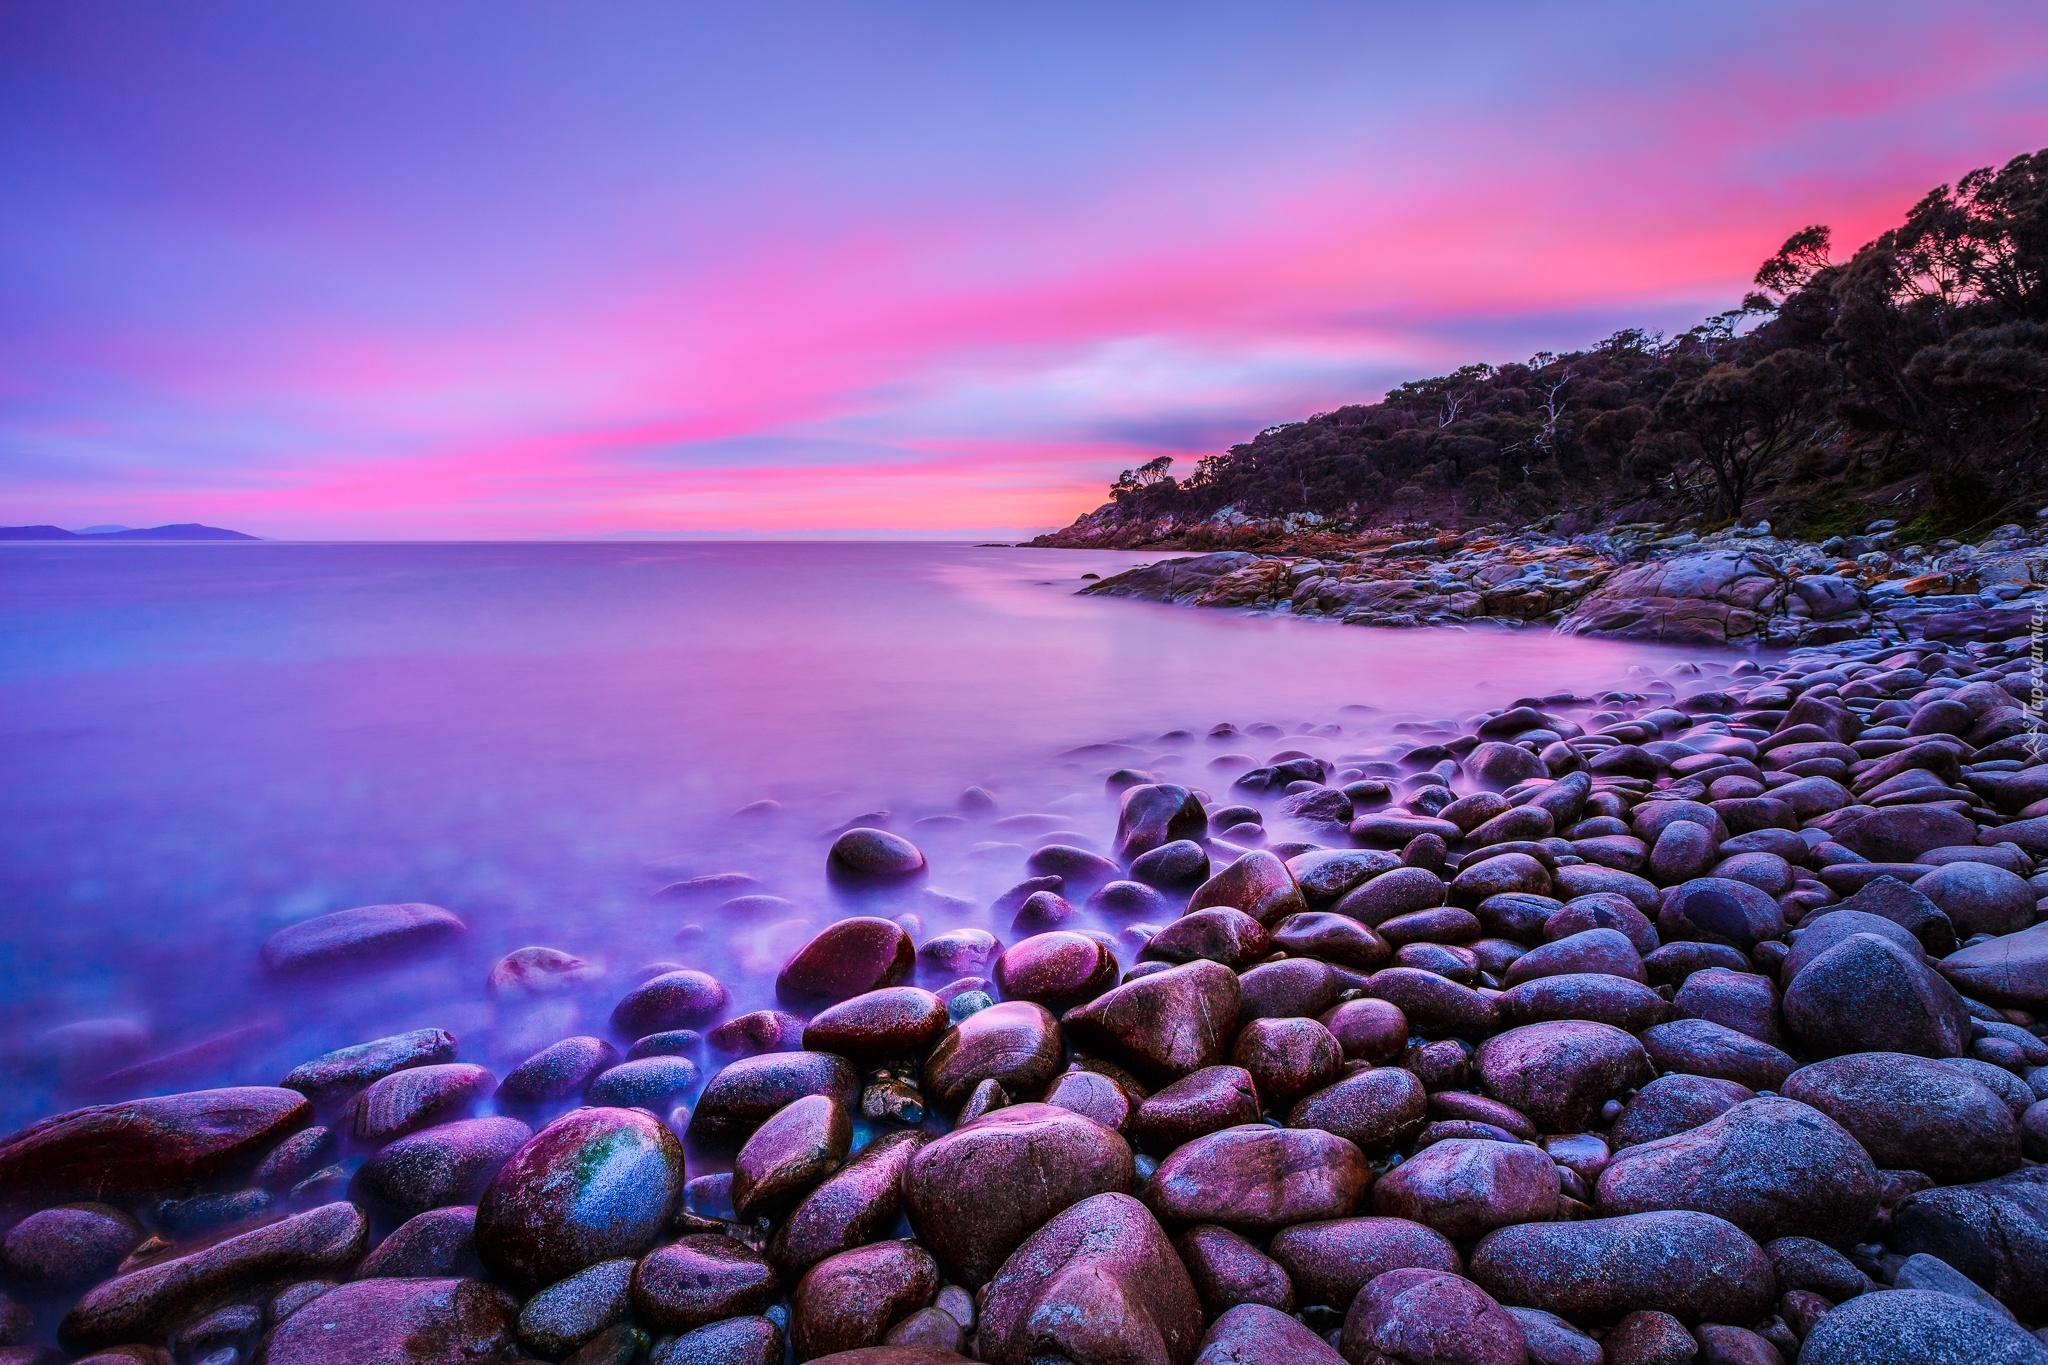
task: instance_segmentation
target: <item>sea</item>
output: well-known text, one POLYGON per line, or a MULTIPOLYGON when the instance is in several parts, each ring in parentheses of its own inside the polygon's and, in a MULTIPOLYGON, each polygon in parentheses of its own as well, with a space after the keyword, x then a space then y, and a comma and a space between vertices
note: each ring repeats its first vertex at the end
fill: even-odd
POLYGON ((913 915, 920 937, 969 924, 1014 937, 989 909, 1044 839, 1108 850, 1117 815, 1108 774, 1135 770, 1227 797, 1234 774, 1283 750, 1354 761, 1517 698, 1642 685, 1679 658, 1664 650, 1501 627, 1398 630, 1076 595, 1088 581, 1162 556, 926 543, 264 543, 249 544, 25 544, 0 549, 0 1133, 79 1104, 229 1084, 268 1084, 321 1051, 412 1028, 442 1026, 498 1074, 560 1036, 604 1032, 610 1004, 662 962, 705 969, 729 984, 735 1011, 772 1006, 775 969, 815 929, 854 912, 913 915), (258 949, 278 928, 340 908, 392 902, 431 902, 460 916, 468 932, 435 950, 311 978, 266 976, 258 949), (827 884, 824 856, 836 832, 856 823, 895 830, 925 850, 931 874, 878 907, 827 884), (596 975, 581 995, 505 1002, 483 989, 493 961, 530 944, 580 955, 596 975), (736 909, 663 889, 708 873, 744 873, 773 898, 736 909), (963 818, 960 797, 972 785, 995 797, 996 811, 963 818))

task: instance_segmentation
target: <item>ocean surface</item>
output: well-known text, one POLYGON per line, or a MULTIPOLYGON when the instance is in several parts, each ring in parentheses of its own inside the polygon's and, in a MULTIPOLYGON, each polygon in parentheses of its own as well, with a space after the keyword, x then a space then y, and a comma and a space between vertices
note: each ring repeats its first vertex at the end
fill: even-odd
POLYGON ((1107 850, 1116 815, 1102 778, 1125 765, 1224 794, 1234 770, 1216 758, 1300 749, 1339 759, 1524 695, 1641 685, 1680 656, 1642 647, 1495 628, 1396 631, 1074 596, 1086 573, 1107 574, 1157 556, 923 544, 14 545, 0 552, 0 1132, 78 1103, 232 1083, 273 1083, 294 1064, 334 1047, 429 1024, 455 1032, 464 1058, 504 1070, 557 1037, 604 1030, 609 1007, 657 961, 701 968, 729 983, 734 1012, 771 1005, 773 972, 813 927, 871 908, 827 888, 823 861, 833 833, 850 822, 882 824, 918 842, 933 864, 929 880, 878 908, 918 916, 926 934, 971 923, 1012 938, 987 908, 1046 836, 1107 850), (335 909, 393 901, 428 901, 456 912, 470 931, 446 949, 313 980, 267 979, 257 950, 279 927, 335 909), (492 961, 531 943, 573 951, 605 971, 581 996, 499 1005, 483 989, 492 961), (744 872, 791 905, 747 915, 656 893, 682 877, 744 872), (970 783, 997 796, 997 817, 951 818, 970 783), (1223 721, 1261 730, 1219 746, 1205 735, 1223 721))

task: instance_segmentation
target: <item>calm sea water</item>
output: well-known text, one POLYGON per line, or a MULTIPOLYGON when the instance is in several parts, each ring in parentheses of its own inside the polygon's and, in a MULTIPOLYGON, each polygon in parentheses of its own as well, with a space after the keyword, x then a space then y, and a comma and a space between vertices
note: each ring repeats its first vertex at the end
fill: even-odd
POLYGON ((1148 556, 915 544, 260 545, 6 546, 0 554, 0 1130, 72 1103, 228 1083, 270 1082, 325 1049, 426 1024, 454 1030, 465 1057, 504 1069, 558 1036, 602 1030, 611 1004, 651 961, 703 967, 731 984, 737 1010, 769 1005, 774 967, 806 930, 858 908, 835 898, 822 874, 830 830, 878 811, 928 852, 931 892, 888 908, 920 914, 927 932, 989 920, 987 908, 1046 830, 1065 828, 1106 847, 1115 817, 1101 777, 1125 762, 1222 790, 1209 742, 1159 742, 1167 730, 1268 722, 1289 734, 1234 745, 1259 760, 1285 747, 1334 756, 1387 741, 1400 721, 1465 715, 1521 695, 1622 685, 1677 656, 1530 630, 1390 631, 1073 596, 1084 572, 1110 573, 1148 556), (448 906, 471 926, 462 942, 413 962, 280 986, 261 975, 257 947, 277 927, 337 908, 403 899, 448 906), (482 990, 492 960, 528 943, 561 947, 604 965, 607 975, 582 998, 499 1008, 482 990), (651 894, 683 876, 728 870, 751 874, 795 908, 748 918, 651 894), (969 783, 996 793, 1004 815, 1045 814, 1037 830, 916 821, 950 812, 969 783), (781 813, 742 820, 733 811, 769 798, 781 813), (1137 754, 1068 753, 1120 740, 1137 754))

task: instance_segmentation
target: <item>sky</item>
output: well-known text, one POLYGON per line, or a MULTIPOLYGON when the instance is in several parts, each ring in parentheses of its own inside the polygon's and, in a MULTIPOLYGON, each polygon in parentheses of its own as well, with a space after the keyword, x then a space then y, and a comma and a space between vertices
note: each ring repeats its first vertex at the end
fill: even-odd
POLYGON ((2048 143, 2048 7, 2023 2, 1274 4, 533 4, 520 0, 14 1, 0 5, 0 524, 197 521, 290 539, 532 538, 685 535, 996 537, 1050 528, 1098 504, 1116 471, 1164 453, 1184 466, 1276 423, 1374 397, 1404 379, 1586 345, 1626 325, 1676 332, 1738 300, 1757 263, 1798 227, 1822 221, 1849 247, 1891 225, 1927 188, 2048 143))

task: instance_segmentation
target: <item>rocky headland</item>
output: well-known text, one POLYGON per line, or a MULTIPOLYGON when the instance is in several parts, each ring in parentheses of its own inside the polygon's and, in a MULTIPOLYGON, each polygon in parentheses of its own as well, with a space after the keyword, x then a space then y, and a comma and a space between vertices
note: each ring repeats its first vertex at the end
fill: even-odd
MULTIPOLYGON (((932 858, 904 834, 862 825, 820 839, 825 874, 856 909, 768 961, 777 1007, 735 1014, 732 986, 686 961, 649 964, 621 988, 568 947, 528 946, 501 958, 476 990, 503 1006, 589 995, 609 1017, 496 1074, 433 1026, 310 1056, 275 1083, 138 1098, 51 1116, 0 1143, 0 1361, 204 1365, 551 1360, 574 1365, 1027 1362, 1283 1365, 2040 1365, 2048 1360, 2048 876, 2048 771, 2034 642, 2003 625, 2029 613, 1996 588, 2036 541, 2006 532, 1976 547, 1788 549, 1776 543, 1662 545, 1615 563, 1572 541, 1434 539, 1355 559, 1258 556, 1205 578, 1193 596, 1271 576, 1294 609, 1395 611, 1386 583, 1477 617, 1508 593, 1584 619, 1631 574, 1718 623, 1687 636, 1719 643, 1794 618, 1817 643, 1763 660, 1718 650, 1592 695, 1550 694, 1385 730, 1226 724, 1074 751, 1102 798, 1100 822, 1004 809, 978 787, 930 829, 1032 841, 1024 879, 985 909, 931 891, 932 858), (1680 590, 1711 557, 1768 560, 1787 609, 1680 590), (1884 591, 1904 567, 1947 577, 1949 632, 1921 591, 1884 591)), ((366 905, 288 927, 262 945, 262 969, 287 982, 373 971, 471 932, 440 906, 366 905)), ((759 935, 759 868, 664 887, 724 931, 759 935)))
POLYGON ((1767 523, 1701 535, 1651 523, 1567 536, 1544 530, 1406 528, 1347 537, 1321 536, 1318 548, 1297 548, 1283 526, 1270 528, 1275 549, 1223 551, 1164 559, 1091 584, 1084 593, 1199 606, 1277 611, 1359 625, 1405 627, 1489 622, 1550 625, 1568 634, 1690 645, 1800 646, 1871 637, 1898 640, 2003 640, 2023 634, 2048 600, 2048 519, 2030 528, 2007 523, 1972 544, 1946 539, 1929 544, 1899 543, 1896 521, 1879 520, 1857 535, 1811 543, 1774 537, 1767 523))

